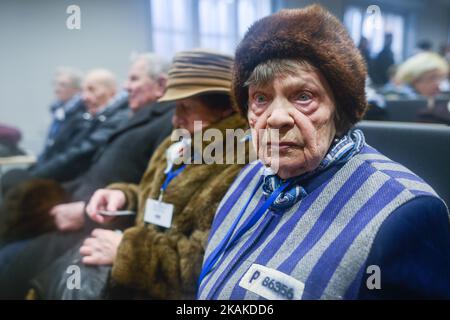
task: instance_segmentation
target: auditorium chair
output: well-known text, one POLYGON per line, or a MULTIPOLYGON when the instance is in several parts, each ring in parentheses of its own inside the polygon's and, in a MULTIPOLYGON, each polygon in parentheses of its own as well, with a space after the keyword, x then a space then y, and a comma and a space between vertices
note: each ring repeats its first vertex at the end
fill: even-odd
POLYGON ((427 183, 431 185, 434 189, 447 204, 449 207, 450 201, 450 127, 445 125, 375 121, 362 121, 355 126, 361 129, 365 135, 367 143, 388 157, 400 163, 424 179, 427 183))

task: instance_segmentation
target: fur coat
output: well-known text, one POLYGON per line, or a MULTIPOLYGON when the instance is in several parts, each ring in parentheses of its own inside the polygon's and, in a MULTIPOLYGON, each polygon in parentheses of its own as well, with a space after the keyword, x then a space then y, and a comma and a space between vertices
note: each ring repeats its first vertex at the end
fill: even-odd
MULTIPOLYGON (((144 222, 145 207, 147 198, 158 199, 161 187, 165 179, 166 159, 165 152, 172 142, 169 138, 162 143, 153 156, 148 168, 139 185, 127 184, 112 184, 109 188, 122 190, 126 195, 128 210, 137 210, 136 226, 125 230, 112 271, 111 288, 124 287, 133 295, 127 298, 182 299, 195 299, 198 277, 200 273, 205 248, 214 214, 222 198, 244 164, 236 164, 238 153, 234 152, 234 164, 191 164, 169 184, 163 196, 163 202, 174 204, 172 226, 168 229, 144 222)), ((224 134, 226 129, 246 128, 246 121, 235 113, 212 126, 224 134)), ((244 162, 248 162, 250 146, 248 142, 241 142, 237 144, 244 143, 246 152, 244 162)), ((225 141, 220 141, 223 146, 225 151, 225 141)), ((207 146, 208 142, 203 142, 203 147, 207 146)))

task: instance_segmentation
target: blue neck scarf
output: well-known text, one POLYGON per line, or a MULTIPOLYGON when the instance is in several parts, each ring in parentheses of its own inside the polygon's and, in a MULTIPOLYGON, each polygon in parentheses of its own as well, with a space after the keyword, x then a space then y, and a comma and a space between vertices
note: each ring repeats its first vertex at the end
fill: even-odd
MULTIPOLYGON (((327 154, 316 169, 297 177, 291 178, 292 183, 285 191, 280 194, 269 208, 269 210, 276 211, 283 211, 288 209, 307 195, 306 190, 299 184, 304 180, 313 176, 335 165, 347 162, 349 160, 355 155, 359 153, 365 142, 365 137, 360 129, 349 130, 349 132, 341 138, 335 139, 327 154)), ((262 173, 264 174, 262 189, 266 199, 281 185, 286 181, 275 174, 273 172, 269 167, 262 173)))

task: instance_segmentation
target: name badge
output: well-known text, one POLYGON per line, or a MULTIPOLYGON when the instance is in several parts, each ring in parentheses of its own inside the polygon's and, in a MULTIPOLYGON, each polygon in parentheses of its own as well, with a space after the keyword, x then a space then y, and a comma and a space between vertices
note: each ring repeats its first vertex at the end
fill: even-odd
POLYGON ((172 220, 174 205, 166 203, 152 199, 147 199, 144 218, 144 222, 150 223, 170 229, 172 220))
POLYGON ((269 300, 300 300, 304 290, 304 283, 286 274, 274 269, 269 268, 265 266, 257 264, 253 264, 248 270, 239 282, 239 286, 269 300))

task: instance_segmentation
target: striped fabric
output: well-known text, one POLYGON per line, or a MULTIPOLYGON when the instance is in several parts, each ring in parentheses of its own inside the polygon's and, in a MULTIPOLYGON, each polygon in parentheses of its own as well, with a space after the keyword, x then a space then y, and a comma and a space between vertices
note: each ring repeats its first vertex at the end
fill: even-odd
MULTIPOLYGON (((262 297, 240 286, 239 282, 253 263, 277 270, 302 282, 305 286, 303 292, 302 299, 341 299, 354 296, 359 286, 359 275, 367 257, 376 234, 382 223, 394 210, 413 198, 423 195, 437 196, 433 189, 408 169, 384 156, 368 145, 364 145, 360 153, 353 157, 338 170, 313 187, 305 198, 283 213, 269 211, 238 241, 236 245, 224 253, 210 273, 207 274, 200 285, 198 299, 262 299, 262 297)), ((245 167, 229 190, 220 205, 213 223, 208 245, 205 255, 205 260, 221 241, 249 197, 263 170, 263 165, 259 162, 255 162, 245 167)), ((265 200, 260 189, 250 203, 235 231, 239 228, 265 200)))

